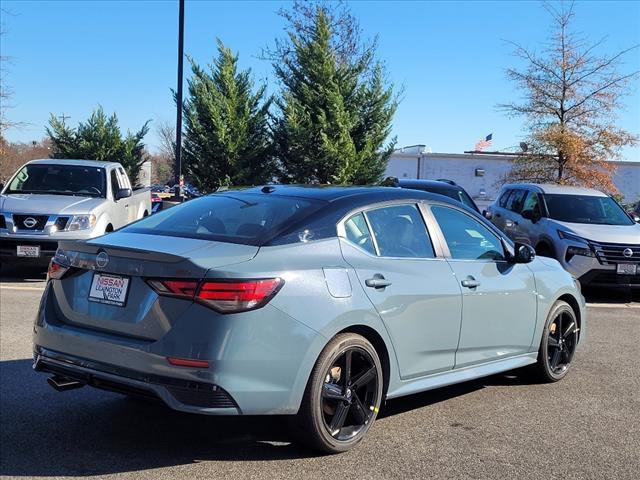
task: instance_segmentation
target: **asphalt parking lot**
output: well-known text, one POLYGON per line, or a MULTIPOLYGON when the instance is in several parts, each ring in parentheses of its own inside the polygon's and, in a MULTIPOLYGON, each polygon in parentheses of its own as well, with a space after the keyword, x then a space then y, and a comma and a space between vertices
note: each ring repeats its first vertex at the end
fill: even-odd
POLYGON ((319 456, 289 443, 282 418, 225 418, 203 417, 173 412, 158 404, 128 399, 119 395, 86 388, 58 394, 46 384, 45 377, 31 371, 31 326, 43 286, 42 276, 26 271, 0 280, 0 475, 6 478, 88 476, 128 478, 363 478, 516 478, 611 479, 636 478, 640 469, 640 298, 627 292, 589 292, 589 335, 587 343, 578 353, 573 371, 564 381, 553 385, 533 384, 519 375, 502 375, 387 402, 370 434, 356 450, 337 456, 319 456))

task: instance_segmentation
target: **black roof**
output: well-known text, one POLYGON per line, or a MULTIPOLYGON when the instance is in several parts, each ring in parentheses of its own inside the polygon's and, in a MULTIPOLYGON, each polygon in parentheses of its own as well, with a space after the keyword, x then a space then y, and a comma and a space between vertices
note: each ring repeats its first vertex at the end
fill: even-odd
POLYGON ((221 194, 247 193, 251 194, 272 195, 294 197, 325 201, 351 204, 351 208, 377 202, 398 199, 424 199, 445 200, 450 203, 454 203, 451 199, 419 190, 414 190, 391 187, 369 186, 331 186, 309 185, 270 185, 266 187, 255 187, 239 190, 222 191, 221 194))
POLYGON ((398 179, 398 186, 405 188, 411 188, 416 189, 425 188, 429 188, 441 190, 450 190, 459 191, 463 189, 459 185, 453 184, 447 182, 436 180, 410 179, 398 179))

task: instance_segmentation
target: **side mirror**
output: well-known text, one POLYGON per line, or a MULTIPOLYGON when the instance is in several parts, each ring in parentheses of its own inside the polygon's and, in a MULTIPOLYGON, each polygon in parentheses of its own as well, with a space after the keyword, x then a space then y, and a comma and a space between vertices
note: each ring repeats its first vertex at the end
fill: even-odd
MULTIPOLYGON (((640 223, 640 215, 633 211, 628 212, 628 213, 632 220, 637 223, 640 223)), ((1 190, 1 185, 0 188, 1 190)))
POLYGON ((116 201, 121 199, 130 197, 132 194, 132 192, 130 188, 122 188, 117 190, 115 198, 116 201))
POLYGON ((533 261, 536 255, 534 248, 529 245, 520 243, 515 243, 514 251, 514 255, 512 258, 513 263, 523 263, 521 264, 529 263, 533 261))
POLYGON ((482 214, 486 219, 491 220, 493 216, 492 212, 487 210, 483 210, 482 213, 482 214))

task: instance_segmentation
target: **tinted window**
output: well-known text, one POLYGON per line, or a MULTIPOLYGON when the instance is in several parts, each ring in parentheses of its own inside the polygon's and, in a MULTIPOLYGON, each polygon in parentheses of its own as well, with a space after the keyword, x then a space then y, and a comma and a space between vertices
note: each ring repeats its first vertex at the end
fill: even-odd
POLYGON ((513 191, 514 190, 506 190, 501 196, 498 203, 500 207, 505 208, 506 208, 507 203, 510 195, 513 191))
POLYGON ((522 211, 529 210, 535 213, 540 213, 540 209, 539 198, 538 194, 535 192, 529 192, 526 198, 522 207, 522 211))
POLYGON ((370 232, 363 214, 359 214, 355 215, 345 222, 346 238, 361 248, 374 255, 376 254, 375 248, 373 244, 370 232))
POLYGON ((56 164, 30 164, 23 167, 12 180, 6 193, 25 193, 94 196, 100 197, 105 195, 105 172, 103 168, 56 164))
POLYGON ((122 230, 127 232, 204 239, 253 245, 261 245, 268 240, 293 223, 302 220, 321 208, 324 202, 305 199, 268 195, 240 193, 236 194, 217 194, 193 200, 145 218, 122 230))
POLYGON ((514 190, 507 203, 506 208, 517 213, 521 211, 527 192, 526 190, 514 190))
POLYGON ((432 258, 435 256, 422 216, 415 205, 395 205, 368 211, 366 214, 376 239, 380 255, 390 257, 432 258))
POLYGON ((581 195, 545 194, 546 203, 550 218, 565 222, 595 224, 612 225, 631 225, 634 223, 617 203, 611 197, 604 197, 581 195))
POLYGON ((464 190, 459 190, 455 188, 430 188, 425 191, 430 191, 453 199, 473 209, 473 210, 477 210, 476 206, 472 199, 468 196, 464 190))
POLYGON ((499 238, 478 221, 459 211, 447 207, 433 206, 432 211, 442 231, 453 259, 479 260, 504 260, 504 251, 499 238))

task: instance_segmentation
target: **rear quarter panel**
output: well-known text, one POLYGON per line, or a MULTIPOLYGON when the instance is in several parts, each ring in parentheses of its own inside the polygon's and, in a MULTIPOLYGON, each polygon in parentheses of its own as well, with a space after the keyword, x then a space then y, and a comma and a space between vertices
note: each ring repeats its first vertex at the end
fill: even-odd
MULTIPOLYGON (((391 384, 399 380, 396 356, 387 331, 380 318, 358 281, 355 273, 342 257, 338 239, 333 238, 314 242, 261 248, 257 256, 249 262, 234 266, 233 271, 242 276, 250 276, 255 278, 279 276, 285 280, 285 284, 269 304, 318 333, 318 337, 310 346, 300 364, 295 387, 297 402, 301 401, 308 378, 319 355, 330 339, 343 330, 355 326, 365 326, 371 328, 383 339, 389 355, 390 377, 391 384), (332 291, 329 278, 331 275, 325 274, 325 270, 330 270, 348 280, 332 291), (349 290, 348 295, 344 291, 345 287, 349 290)), ((207 276, 216 276, 216 271, 210 271, 207 276)))

